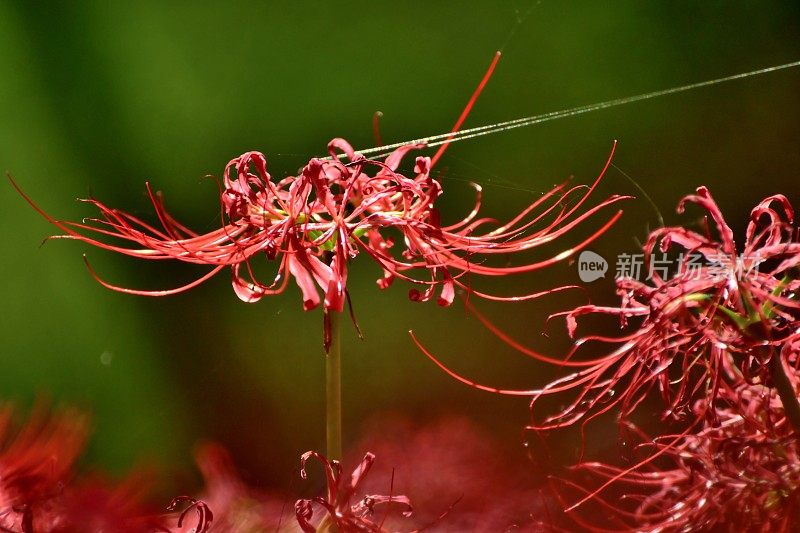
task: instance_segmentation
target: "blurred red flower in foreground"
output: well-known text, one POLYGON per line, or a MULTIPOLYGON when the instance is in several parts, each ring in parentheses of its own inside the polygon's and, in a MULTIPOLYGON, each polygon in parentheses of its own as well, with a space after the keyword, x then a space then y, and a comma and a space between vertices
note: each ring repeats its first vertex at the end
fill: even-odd
POLYGON ((0 411, 0 530, 11 532, 82 533, 88 531, 111 531, 123 533, 166 531, 164 522, 157 512, 142 503, 146 486, 144 478, 134 475, 119 485, 112 486, 97 475, 80 478, 76 475, 75 464, 84 449, 88 433, 87 417, 74 410, 64 409, 51 412, 41 406, 35 410, 29 421, 18 429, 13 420, 14 410, 6 404, 0 411))
POLYGON ((294 525, 290 514, 291 506, 288 499, 284 498, 248 487, 240 478, 230 456, 226 450, 217 444, 205 444, 198 447, 195 458, 205 481, 205 486, 199 499, 184 497, 177 499, 176 505, 188 503, 184 508, 183 519, 179 526, 177 517, 173 519, 170 530, 175 533, 190 533, 194 531, 221 532, 250 531, 288 531, 299 530, 294 525))
POLYGON ((27 425, 16 431, 13 422, 14 409, 7 405, 0 408, 0 439, 2 443, 0 450, 0 526, 6 530, 19 529, 26 531, 32 530, 35 515, 53 498, 61 495, 63 485, 70 480, 74 463, 82 451, 86 440, 87 430, 85 417, 72 411, 49 414, 43 407, 36 411, 27 425))

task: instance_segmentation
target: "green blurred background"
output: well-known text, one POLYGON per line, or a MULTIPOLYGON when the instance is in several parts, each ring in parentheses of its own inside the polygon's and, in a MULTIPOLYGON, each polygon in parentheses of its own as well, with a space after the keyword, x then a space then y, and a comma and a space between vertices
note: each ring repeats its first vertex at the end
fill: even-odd
MULTIPOLYGON (((800 59, 800 9, 796 2, 729 3, 545 2, 232 2, 205 7, 193 2, 0 3, 0 163, 43 208, 58 217, 76 219, 93 213, 73 198, 89 194, 153 221, 144 188, 145 179, 164 192, 169 210, 198 231, 214 228, 219 207, 215 185, 202 176, 219 173, 228 160, 249 149, 266 153, 274 177, 294 171, 338 135, 361 147, 372 146, 371 116, 380 109, 384 141, 391 142, 448 131, 499 46, 504 58, 466 125, 474 126, 678 85, 800 59)), ((239 302, 224 274, 190 293, 158 300, 109 293, 90 278, 80 260, 84 251, 106 280, 140 289, 176 286, 200 272, 182 265, 144 264, 72 242, 39 243, 54 231, 8 186, 2 188, 3 300, 0 396, 27 405, 39 394, 93 411, 95 434, 86 460, 119 472, 142 460, 190 472, 192 444, 210 438, 226 444, 250 479, 266 486, 286 486, 300 452, 323 446, 321 312, 303 313, 296 288, 252 306, 239 302)), ((443 215, 451 221, 471 209, 470 180, 484 185, 487 212, 505 218, 569 175, 585 183, 598 173, 614 139, 620 140, 615 164, 647 190, 669 222, 693 220, 673 215, 676 201, 699 184, 708 185, 739 233, 753 203, 766 195, 781 192, 797 203, 800 168, 800 70, 796 69, 457 144, 440 163, 443 215)), ((529 418, 525 400, 492 396, 459 386, 432 366, 410 343, 406 331, 414 328, 431 348, 456 369, 487 383, 512 387, 535 387, 554 375, 488 336, 457 304, 448 310, 409 302, 402 282, 382 293, 374 287, 379 270, 363 256, 353 266, 350 287, 366 342, 345 328, 345 426, 352 443, 362 421, 388 411, 402 412, 422 422, 450 413, 466 414, 522 456, 520 429, 529 418)), ((554 324, 550 341, 540 336, 548 313, 584 301, 578 296, 563 296, 526 304, 480 306, 487 314, 529 344, 558 355, 565 348, 562 327, 554 324)), ((629 204, 624 220, 593 249, 609 256, 635 247, 657 220, 653 208, 640 199, 629 204)), ((509 279, 487 287, 508 294, 578 281, 575 267, 563 264, 540 274, 509 279)), ((637 191, 613 168, 597 195, 637 191)), ((613 293, 610 277, 589 287, 601 302, 613 293)))

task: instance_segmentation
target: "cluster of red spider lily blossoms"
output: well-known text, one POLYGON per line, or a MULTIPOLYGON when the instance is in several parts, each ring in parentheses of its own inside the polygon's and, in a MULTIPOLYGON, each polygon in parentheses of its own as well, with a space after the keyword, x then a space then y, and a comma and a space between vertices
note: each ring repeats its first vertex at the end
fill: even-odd
POLYGON ((102 217, 76 222, 58 220, 43 211, 25 196, 32 206, 66 234, 55 238, 77 239, 108 250, 148 260, 173 259, 212 267, 211 271, 192 283, 168 290, 145 291, 119 287, 95 277, 107 288, 131 294, 161 296, 182 292, 200 284, 227 267, 231 268, 233 289, 244 302, 256 302, 263 297, 283 292, 292 277, 302 292, 304 309, 311 310, 322 302, 326 313, 343 310, 347 294, 348 262, 364 251, 384 270, 378 286, 386 289, 396 277, 418 285, 408 293, 412 301, 429 301, 439 288, 438 303, 443 306, 451 305, 457 287, 481 297, 511 300, 534 298, 537 294, 499 297, 472 289, 463 276, 501 276, 537 270, 570 256, 604 232, 620 215, 619 210, 585 241, 549 259, 516 266, 493 266, 485 262, 492 257, 518 253, 555 241, 601 209, 622 199, 615 195, 584 211, 579 210, 598 181, 589 187, 560 185, 543 195, 507 223, 482 232, 493 220, 479 217, 480 187, 474 209, 463 219, 453 224, 442 224, 435 203, 443 191, 440 183, 431 176, 431 158, 416 157, 413 178, 396 171, 405 155, 425 145, 405 145, 381 161, 364 158, 342 139, 329 142, 330 159, 312 158, 298 175, 272 181, 264 154, 250 151, 229 162, 225 169, 221 199, 224 217, 220 228, 205 234, 195 233, 166 213, 161 196, 148 189, 161 226, 157 227, 93 199, 85 200, 98 208, 102 217), (277 274, 270 281, 257 280, 251 264, 258 256, 277 263, 277 274), (404 243, 400 254, 392 255, 395 243, 389 230, 396 230, 404 243), (427 270, 429 279, 411 277, 414 270, 427 270))
MULTIPOLYGON (((554 382, 543 389, 539 396, 577 390, 577 397, 564 410, 536 425, 536 429, 549 429, 592 418, 617 407, 626 419, 654 387, 659 391, 665 406, 664 417, 680 420, 709 417, 714 423, 717 413, 714 407, 722 391, 744 382, 764 384, 782 393, 788 389, 789 400, 795 396, 788 382, 786 363, 800 334, 800 303, 795 296, 800 284, 796 271, 800 261, 800 241, 789 202, 781 194, 767 198, 752 210, 743 247, 738 250, 731 230, 709 192, 701 186, 696 194, 685 197, 678 207, 680 213, 689 202, 706 209, 718 235, 713 236, 709 228, 703 234, 680 227, 668 227, 652 231, 644 247, 645 264, 653 265, 657 254, 680 248, 676 272, 670 273, 649 268, 649 283, 630 278, 617 279, 617 292, 622 302, 619 307, 582 306, 565 314, 571 336, 575 334, 579 315, 600 314, 618 317, 624 329, 630 320, 639 322, 620 337, 589 336, 579 339, 563 364, 580 368, 577 372, 554 382), (596 343, 617 345, 608 355, 589 361, 573 361, 576 352, 596 343), (700 400, 704 408, 697 410, 695 401, 700 400)), ((787 406, 790 416, 795 416, 796 399, 787 406)))
POLYGON ((478 313, 478 317, 501 339, 538 360, 575 371, 537 390, 504 390, 478 384, 448 369, 428 352, 429 357, 452 376, 472 386, 495 393, 532 396, 531 409, 537 416, 542 398, 554 395, 571 395, 555 413, 543 418, 535 416, 528 429, 546 432, 580 423, 582 434, 587 423, 606 413, 617 414, 625 431, 631 427, 634 413, 650 395, 662 398, 662 419, 682 428, 675 434, 648 439, 640 431, 641 449, 651 452, 628 469, 588 462, 577 466, 605 478, 603 485, 581 494, 583 498, 569 509, 593 500, 607 511, 615 508, 634 530, 677 531, 697 524, 730 523, 768 530, 786 526, 793 520, 780 511, 798 503, 796 439, 800 436, 800 381, 798 351, 800 344, 800 278, 800 238, 790 203, 782 194, 766 198, 752 210, 743 247, 738 249, 731 230, 707 189, 702 187, 679 203, 679 214, 689 204, 697 204, 707 212, 701 232, 681 227, 667 227, 652 231, 643 249, 644 265, 650 267, 647 282, 627 276, 616 279, 619 307, 587 305, 554 316, 566 316, 569 334, 575 336, 580 315, 596 315, 617 317, 624 331, 620 336, 589 335, 578 338, 565 358, 549 357, 524 347, 478 313), (629 495, 639 505, 634 511, 617 509, 598 495, 613 484, 630 482, 655 492, 652 497, 629 495), (579 355, 589 348, 596 354, 598 345, 612 346, 606 355, 583 359, 579 355), (658 261, 665 262, 677 251, 673 269, 652 268, 658 261), (676 469, 665 472, 657 467, 671 459, 676 469))

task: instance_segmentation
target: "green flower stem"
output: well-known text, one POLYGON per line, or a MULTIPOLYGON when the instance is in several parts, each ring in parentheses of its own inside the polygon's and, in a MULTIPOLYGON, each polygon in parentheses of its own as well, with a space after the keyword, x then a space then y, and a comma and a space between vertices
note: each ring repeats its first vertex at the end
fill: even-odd
POLYGON ((340 313, 331 310, 329 318, 330 322, 330 339, 331 343, 326 358, 326 424, 327 456, 328 460, 342 460, 342 405, 341 382, 341 355, 340 332, 340 313))
POLYGON ((780 353, 773 349, 770 359, 770 372, 772 381, 777 391, 783 405, 785 414, 788 420, 792 425, 796 434, 800 437, 800 404, 795 390, 785 371, 780 353))

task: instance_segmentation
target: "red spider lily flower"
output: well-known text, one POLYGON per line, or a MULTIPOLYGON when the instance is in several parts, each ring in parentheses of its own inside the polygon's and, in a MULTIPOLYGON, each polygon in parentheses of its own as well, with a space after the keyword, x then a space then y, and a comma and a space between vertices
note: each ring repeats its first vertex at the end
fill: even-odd
MULTIPOLYGON (((785 196, 769 196, 752 210, 743 248, 737 249, 731 230, 708 191, 703 186, 679 204, 679 213, 687 203, 695 203, 707 210, 718 232, 716 237, 679 227, 668 227, 653 231, 644 247, 645 262, 650 264, 658 251, 665 253, 675 246, 680 249, 677 272, 661 274, 653 268, 649 283, 629 278, 617 279, 617 292, 622 302, 616 307, 586 305, 558 315, 566 315, 569 332, 574 336, 579 316, 590 314, 616 316, 627 331, 619 336, 593 335, 579 338, 567 356, 560 360, 526 349, 480 315, 480 319, 504 341, 539 360, 575 371, 539 389, 526 391, 504 390, 478 384, 444 368, 452 376, 474 387, 498 393, 533 396, 532 410, 543 396, 570 393, 574 396, 558 413, 531 424, 530 429, 548 430, 588 421, 613 409, 619 409, 623 419, 630 415, 654 387, 659 391, 666 406, 664 417, 680 418, 687 414, 715 415, 711 408, 697 414, 692 409, 694 399, 705 398, 710 407, 724 388, 738 385, 741 380, 779 388, 785 360, 780 351, 800 336, 800 302, 796 297, 800 282, 794 273, 800 261, 800 239, 793 225, 793 212, 785 196), (583 361, 576 356, 582 349, 598 344, 615 346, 608 354, 583 361)), ((428 354, 440 367, 445 366, 428 354)))
MULTIPOLYGON (((656 251, 665 253, 676 245, 680 250, 677 273, 666 276, 651 268, 650 284, 631 279, 619 279, 617 285, 622 304, 615 308, 584 306, 567 313, 569 332, 574 335, 577 316, 590 313, 618 316, 624 328, 629 319, 636 318, 641 322, 629 333, 617 338, 590 336, 579 340, 567 360, 584 344, 591 341, 619 345, 608 355, 583 364, 585 368, 550 385, 546 394, 569 389, 581 391, 568 408, 547 420, 547 424, 558 425, 592 417, 618 406, 623 417, 630 415, 651 389, 657 388, 667 408, 663 416, 679 417, 692 411, 693 401, 702 396, 711 406, 723 388, 737 385, 741 380, 775 386, 770 360, 782 366, 780 348, 800 336, 800 302, 794 298, 800 283, 793 271, 800 261, 800 241, 793 225, 793 211, 785 197, 778 195, 767 198, 752 210, 743 248, 737 248, 732 232, 707 189, 699 187, 696 194, 685 197, 677 209, 681 213, 687 203, 694 203, 707 210, 716 227, 718 235, 702 234, 679 227, 662 228, 652 232, 644 248, 645 263, 651 264, 656 251)), ((714 415, 714 410, 708 409, 703 412, 714 415)))
POLYGON ((230 456, 226 450, 217 444, 205 444, 197 448, 195 458, 205 481, 205 487, 199 499, 184 496, 173 500, 171 507, 183 506, 183 510, 177 518, 173 517, 169 530, 173 533, 223 533, 233 531, 285 531, 291 522, 285 515, 290 507, 286 499, 259 491, 247 486, 240 478, 230 456))
MULTIPOLYGON (((558 185, 505 223, 478 217, 481 203, 481 188, 476 184, 477 200, 470 214, 454 224, 442 224, 435 203, 443 191, 430 172, 453 138, 446 138, 433 157, 416 157, 411 178, 397 172, 402 160, 410 152, 424 148, 425 144, 409 144, 399 147, 382 161, 366 158, 341 139, 334 139, 328 144, 329 159, 312 158, 298 175, 274 181, 268 172, 265 155, 250 151, 229 162, 224 171, 221 190, 222 222, 219 229, 200 235, 174 219, 165 209, 161 196, 147 187, 161 227, 151 225, 126 212, 109 207, 94 199, 85 200, 98 208, 101 217, 77 223, 55 219, 42 210, 11 181, 23 197, 50 222, 65 233, 57 238, 77 239, 108 250, 147 260, 173 259, 212 267, 206 275, 182 287, 151 291, 122 288, 102 280, 89 268, 93 276, 104 286, 125 293, 154 296, 180 293, 204 282, 228 266, 232 271, 234 292, 247 303, 284 291, 291 277, 301 289, 305 311, 323 304, 326 318, 325 344, 329 342, 328 311, 342 311, 347 295, 348 262, 364 251, 384 270, 378 286, 386 289, 396 277, 419 286, 408 291, 412 301, 428 301, 439 290, 437 302, 443 306, 451 305, 457 287, 484 298, 504 300, 534 299, 538 294, 505 297, 481 293, 460 279, 466 275, 499 276, 535 271, 571 256, 607 230, 622 213, 618 211, 585 241, 550 258, 516 266, 491 266, 490 259, 523 252, 559 239, 603 208, 624 198, 615 195, 581 213, 580 209, 610 164, 610 158, 596 182, 589 187, 558 185), (276 275, 265 283, 255 278, 250 262, 260 256, 277 264, 276 275), (402 238, 402 249, 393 256, 395 236, 402 238), (410 272, 425 270, 430 279, 415 278, 410 272)), ((457 133, 490 77, 500 57, 499 51, 450 133, 457 133)))
POLYGON ((85 200, 100 210, 101 218, 72 222, 58 220, 45 213, 20 191, 34 208, 65 233, 57 238, 77 239, 108 250, 147 260, 171 259, 211 266, 211 271, 192 283, 169 290, 146 291, 117 287, 92 274, 105 287, 131 294, 160 296, 187 291, 227 267, 232 269, 234 291, 245 303, 284 291, 290 278, 294 278, 303 295, 304 309, 310 310, 322 303, 326 311, 342 311, 347 295, 348 262, 363 251, 379 264, 384 273, 378 287, 387 288, 396 277, 422 287, 408 293, 413 301, 429 301, 439 288, 438 304, 451 305, 457 287, 484 298, 504 300, 529 299, 538 295, 497 296, 477 291, 460 279, 464 276, 501 276, 534 271, 569 257, 603 233, 622 214, 617 212, 585 241, 550 258, 517 266, 494 266, 486 262, 492 258, 523 252, 559 239, 603 208, 623 198, 614 196, 585 211, 579 210, 598 182, 589 187, 560 185, 541 197, 505 224, 483 231, 493 220, 478 217, 480 206, 480 186, 476 204, 468 216, 453 224, 442 224, 435 204, 443 189, 431 175, 431 158, 416 157, 413 178, 397 172, 403 157, 424 145, 406 145, 396 150, 383 161, 366 159, 340 138, 329 143, 330 159, 312 159, 299 174, 275 182, 267 171, 266 157, 259 152, 248 152, 230 162, 225 169, 221 199, 223 210, 222 227, 207 234, 197 234, 167 214, 160 195, 148 190, 160 223, 159 228, 93 199, 85 200), (270 282, 257 280, 250 263, 259 256, 277 264, 277 273, 270 282), (395 257, 393 232, 403 240, 402 251, 395 257), (429 280, 411 276, 411 271, 427 271, 429 280))
POLYGON ((88 431, 85 417, 73 411, 67 410, 50 413, 42 407, 37 408, 28 423, 16 432, 12 421, 13 409, 7 405, 0 410, 0 497, 0 530, 32 532, 35 518, 48 504, 51 499, 62 495, 64 485, 72 478, 74 464, 83 449, 88 431))
POLYGON ((370 520, 377 505, 394 505, 400 507, 404 516, 411 516, 412 507, 408 497, 400 495, 367 495, 354 504, 352 500, 370 469, 375 459, 373 454, 368 452, 348 480, 343 479, 342 465, 336 460, 330 461, 316 452, 308 451, 301 458, 301 477, 307 479, 306 464, 310 458, 316 459, 323 465, 327 486, 326 496, 312 499, 302 499, 297 501, 295 507, 298 522, 305 533, 314 533, 324 528, 322 524, 334 525, 336 531, 349 532, 380 533, 384 531, 382 524, 370 520), (314 504, 321 506, 326 514, 321 523, 313 526, 314 504))
POLYGON ((661 437, 640 445, 650 456, 661 455, 659 462, 647 460, 631 470, 601 463, 583 463, 574 469, 602 481, 603 488, 613 483, 625 496, 614 503, 597 495, 600 490, 588 491, 575 482, 561 480, 564 485, 583 494, 590 493, 584 499, 598 508, 572 511, 573 518, 588 531, 680 532, 701 530, 777 532, 795 531, 800 517, 800 444, 783 412, 782 403, 768 387, 744 385, 724 400, 736 408, 725 407, 717 410, 718 424, 705 424, 697 433, 684 435, 676 440, 671 437, 661 437), (607 517, 609 522, 604 528, 598 525, 597 517, 607 517))
POLYGON ((132 476, 117 486, 110 485, 97 476, 81 479, 75 471, 75 464, 83 450, 88 436, 88 421, 86 416, 74 410, 66 409, 50 411, 40 404, 23 427, 17 428, 12 419, 15 411, 8 404, 0 409, 0 525, 0 531, 16 533, 77 533, 87 531, 116 531, 123 533, 166 531, 163 520, 154 512, 150 512, 142 503, 145 485, 143 476, 132 476))

